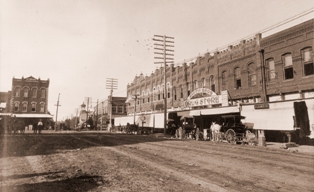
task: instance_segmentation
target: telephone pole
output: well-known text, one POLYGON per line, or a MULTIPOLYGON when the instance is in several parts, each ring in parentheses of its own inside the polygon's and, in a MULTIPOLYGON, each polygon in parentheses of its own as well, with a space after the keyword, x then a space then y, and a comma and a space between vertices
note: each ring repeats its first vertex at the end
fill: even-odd
POLYGON ((170 54, 169 52, 173 52, 175 51, 171 49, 167 49, 170 47, 174 47, 173 43, 175 42, 173 41, 169 41, 169 39, 174 39, 174 37, 165 36, 158 35, 154 35, 153 41, 157 42, 153 44, 155 45, 154 49, 159 51, 153 53, 156 54, 160 57, 154 57, 154 59, 157 59, 157 62, 154 62, 154 64, 164 64, 164 110, 164 134, 166 134, 167 120, 167 98, 168 96, 167 85, 166 70, 167 64, 173 64, 174 62, 174 58, 170 56, 174 56, 174 54, 170 54))
POLYGON ((60 94, 59 92, 57 104, 54 106, 57 106, 56 111, 56 118, 55 127, 55 131, 57 131, 57 123, 58 111, 58 107, 62 105, 59 105, 59 100, 60 94))
POLYGON ((118 83, 118 79, 111 78, 107 78, 106 81, 106 89, 110 89, 110 96, 108 104, 109 102, 110 104, 109 111, 110 117, 109 117, 110 119, 108 131, 110 131, 112 127, 112 121, 111 123, 112 113, 112 95, 114 88, 116 91, 118 83))

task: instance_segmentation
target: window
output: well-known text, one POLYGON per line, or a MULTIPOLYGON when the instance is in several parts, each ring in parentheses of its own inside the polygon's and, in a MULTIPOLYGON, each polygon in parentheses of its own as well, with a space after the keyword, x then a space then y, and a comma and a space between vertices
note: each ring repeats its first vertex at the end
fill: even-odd
MULTIPOLYGON (((210 88, 214 93, 215 91, 215 82, 213 74, 212 76, 210 76, 209 80, 210 88)), ((224 75, 224 74, 223 73, 223 75, 224 75)))
POLYGON ((123 113, 123 105, 118 105, 118 113, 123 113))
POLYGON ((183 98, 183 89, 181 84, 180 87, 180 98, 183 98))
POLYGON ((312 48, 307 48, 302 51, 302 56, 304 72, 304 76, 306 76, 313 75, 314 73, 313 55, 313 53, 312 48))
POLYGON ((28 97, 28 88, 25 88, 23 89, 24 93, 24 97, 28 97))
POLYGON ((196 79, 194 82, 194 89, 195 91, 198 87, 198 81, 196 79))
POLYGON ((292 79, 294 78, 293 67, 292 59, 292 55, 289 53, 290 54, 286 54, 283 56, 284 68, 284 78, 285 80, 292 79))
POLYGON ((222 90, 226 90, 227 88, 227 71, 223 71, 222 74, 222 90))
POLYGON ((31 110, 32 112, 36 112, 36 103, 32 103, 31 106, 31 110))
POLYGON ((187 94, 189 97, 190 93, 190 83, 187 83, 187 94))
POLYGON ((168 81, 167 86, 167 98, 170 98, 170 83, 168 81))
POLYGON ((42 103, 40 105, 40 112, 45 112, 45 105, 46 104, 42 103))
POLYGON ((266 61, 266 66, 268 69, 267 73, 268 75, 268 80, 270 80, 270 81, 276 78, 276 74, 274 61, 273 59, 269 59, 267 60, 266 61))
POLYGON ((41 98, 45 98, 45 93, 46 95, 45 89, 41 89, 41 98))
POLYGON ((27 112, 27 103, 23 103, 22 108, 22 112, 27 112))
POLYGON ((150 96, 150 90, 148 88, 147 92, 148 98, 147 97, 147 102, 150 102, 150 98, 151 94, 150 96))
POLYGON ((18 87, 16 88, 15 89, 15 97, 20 97, 20 88, 18 87))
POLYGON ((241 88, 241 71, 239 67, 237 67, 238 68, 235 68, 234 73, 235 85, 236 90, 237 89, 241 88))
POLYGON ((145 91, 142 91, 142 95, 143 99, 142 97, 142 103, 145 103, 145 91))
POLYGON ((249 80, 248 78, 249 86, 255 86, 256 84, 256 70, 255 70, 256 68, 254 63, 252 63, 248 65, 248 74, 249 80))
POLYGON ((173 87, 173 94, 174 100, 177 100, 176 89, 176 87, 173 87))
POLYGON ((32 91, 32 96, 33 98, 37 98, 37 89, 35 87, 32 91))
POLYGON ((201 83, 202 88, 204 88, 206 86, 206 82, 204 78, 202 78, 201 83))
POLYGON ((17 112, 19 111, 19 102, 15 102, 14 105, 14 111, 17 112))

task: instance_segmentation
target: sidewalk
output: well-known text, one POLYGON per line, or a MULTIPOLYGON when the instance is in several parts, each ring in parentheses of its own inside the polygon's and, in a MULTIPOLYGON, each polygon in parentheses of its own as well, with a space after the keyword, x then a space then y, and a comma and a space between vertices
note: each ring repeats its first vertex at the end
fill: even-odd
POLYGON ((314 155, 314 146, 308 145, 302 145, 294 144, 290 145, 285 143, 269 142, 266 142, 266 147, 269 148, 277 149, 288 150, 293 152, 297 152, 308 153, 314 155))

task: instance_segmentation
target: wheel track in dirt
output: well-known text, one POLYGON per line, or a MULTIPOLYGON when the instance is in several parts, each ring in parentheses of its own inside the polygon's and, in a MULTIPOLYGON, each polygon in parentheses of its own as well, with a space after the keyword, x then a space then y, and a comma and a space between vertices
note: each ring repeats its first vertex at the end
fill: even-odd
MULTIPOLYGON (((218 152, 212 153, 214 152, 208 152, 207 150, 203 149, 194 149, 195 152, 210 155, 220 156, 224 156, 224 159, 231 159, 231 160, 236 157, 238 162, 239 161, 243 161, 248 163, 255 164, 257 160, 261 160, 261 158, 265 158, 265 156, 257 156, 246 153, 246 156, 240 156, 236 155, 233 149, 230 151, 226 152, 219 149, 219 154, 218 152), (249 163, 247 160, 247 159, 250 159, 249 163)), ((272 160, 266 159, 262 159, 263 161, 267 161, 266 163, 262 162, 262 166, 277 166, 278 170, 276 171, 283 171, 283 169, 288 169, 295 166, 300 166, 297 161, 293 161, 289 163, 287 163, 283 166, 282 164, 278 167, 277 163, 278 159, 272 160), (290 165, 290 163, 294 163, 294 165, 290 165)), ((162 143, 164 144, 159 144, 155 143, 145 142, 145 144, 150 146, 165 147, 172 148, 176 150, 181 150, 181 152, 189 148, 180 146, 175 146, 168 144, 162 143)), ((133 151, 132 153, 137 153, 139 157, 140 156, 146 155, 150 151, 146 151, 142 153, 138 153, 138 149, 137 151, 133 151)), ((147 158, 154 159, 155 162, 158 158, 158 162, 162 162, 165 158, 164 156, 162 159, 155 157, 149 157, 147 158)), ((307 170, 305 168, 310 168, 308 167, 303 167, 303 169, 299 170, 299 169, 300 168, 296 169, 298 173, 303 173, 307 170)), ((263 177, 267 177, 267 175, 260 175, 259 177, 255 176, 257 181, 258 180, 263 180, 263 177)), ((241 182, 234 179, 236 178, 229 177, 228 179, 232 180, 234 183, 241 182)), ((110 136, 112 135, 108 136, 113 139, 117 139, 120 137, 118 136, 110 136)), ((307 174, 313 174, 313 171, 307 171, 307 174)), ((169 163, 170 159, 169 159, 164 162, 165 163, 169 163)), ((218 144, 214 146, 216 151, 217 149, 218 144)), ((289 186, 287 183, 286 186, 289 190, 289 186)), ((216 176, 220 174, 221 173, 215 173, 216 176)), ((221 176, 221 178, 226 178, 226 176, 221 176)), ((137 142, 139 138, 137 136, 136 140, 137 142)), ((134 141, 133 139, 129 139, 129 141, 134 141)), ((296 160, 299 160, 299 157, 297 156, 296 160)), ((275 155, 283 155, 281 154, 276 154, 275 152, 275 155)), ((268 151, 266 151, 266 153, 271 153, 268 151)), ((255 151, 256 153, 255 149, 250 151, 255 151)), ((172 168, 175 165, 171 165, 172 168)), ((267 183, 267 180, 263 181, 267 183)), ((276 185, 275 181, 273 185, 276 185)), ((107 140, 106 142, 111 142, 107 140)), ((266 157, 270 157, 272 156, 268 156, 266 157)), ((250 182, 249 180, 246 182, 250 182)), ((308 185, 312 185, 310 184, 308 183, 308 185)), ((277 192, 277 189, 273 189, 276 190, 277 192)), ((226 148, 223 149, 226 150, 226 148)))

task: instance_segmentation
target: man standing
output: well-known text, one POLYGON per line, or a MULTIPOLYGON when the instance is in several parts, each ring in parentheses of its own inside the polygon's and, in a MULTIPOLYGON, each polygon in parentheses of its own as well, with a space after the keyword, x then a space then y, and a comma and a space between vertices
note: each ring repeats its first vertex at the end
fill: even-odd
POLYGON ((40 119, 37 125, 38 133, 40 134, 43 127, 43 124, 41 119, 40 119))

